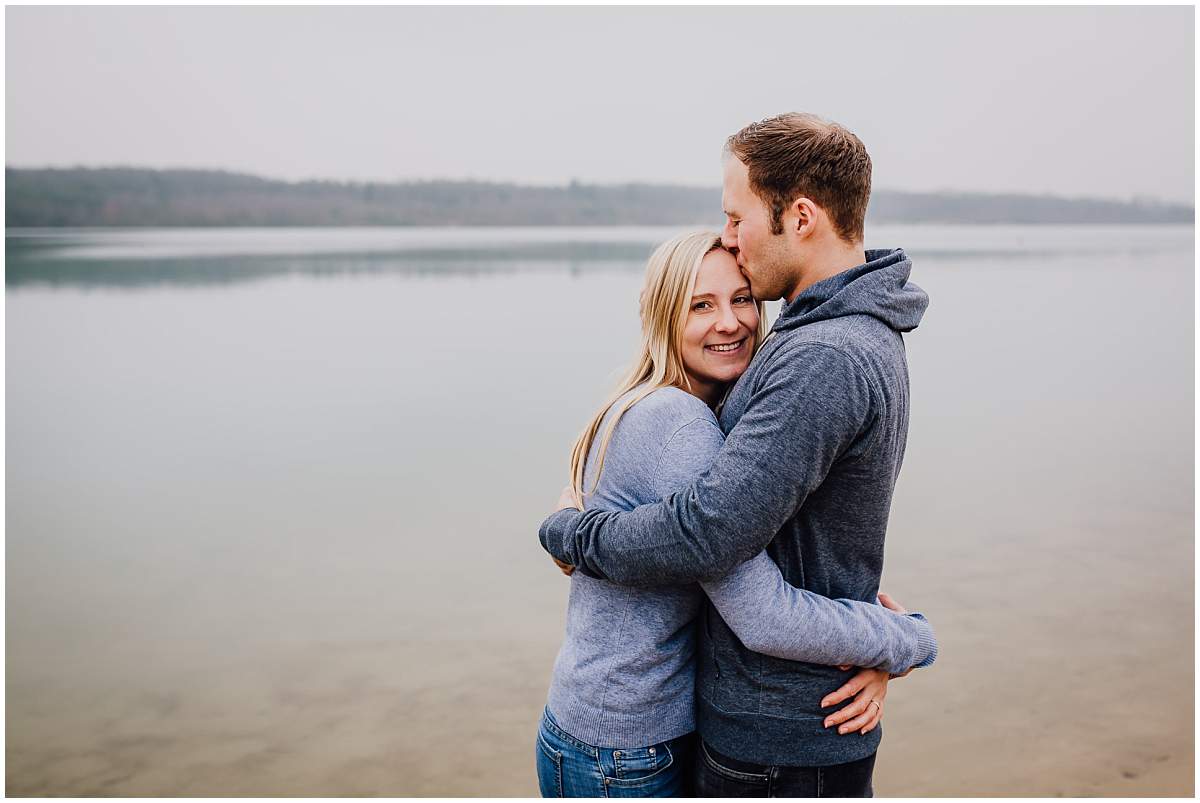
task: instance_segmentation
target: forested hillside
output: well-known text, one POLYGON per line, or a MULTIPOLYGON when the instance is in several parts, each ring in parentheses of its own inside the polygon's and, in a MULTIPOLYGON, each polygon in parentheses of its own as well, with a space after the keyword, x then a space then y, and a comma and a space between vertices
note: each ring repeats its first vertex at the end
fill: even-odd
MULTIPOLYGON (((444 181, 392 183, 359 183, 324 181, 286 182, 220 171, 125 169, 7 169, 6 174, 6 225, 12 227, 145 226, 256 226, 627 225, 720 224, 720 189, 641 184, 593 185, 576 183, 554 187, 478 182, 444 181)), ((1047 196, 917 193, 876 190, 869 213, 871 222, 1103 224, 1186 223, 1194 221, 1194 208, 1185 205, 1062 198, 1047 196)))

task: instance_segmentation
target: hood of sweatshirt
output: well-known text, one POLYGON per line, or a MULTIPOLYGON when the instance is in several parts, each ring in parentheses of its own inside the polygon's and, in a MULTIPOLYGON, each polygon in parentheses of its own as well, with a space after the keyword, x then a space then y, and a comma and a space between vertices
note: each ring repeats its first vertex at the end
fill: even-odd
POLYGON ((773 327, 772 331, 785 331, 819 321, 853 315, 871 315, 899 332, 909 332, 917 327, 928 305, 928 295, 909 280, 912 264, 902 249, 866 250, 866 262, 810 286, 783 308, 773 327))

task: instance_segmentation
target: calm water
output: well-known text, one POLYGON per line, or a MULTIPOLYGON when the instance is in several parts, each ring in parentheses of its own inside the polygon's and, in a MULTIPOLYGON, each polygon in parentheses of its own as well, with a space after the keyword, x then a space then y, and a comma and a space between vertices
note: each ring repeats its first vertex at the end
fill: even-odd
MULTIPOLYGON (((561 632, 567 585, 538 547, 535 528, 563 484, 570 442, 634 350, 643 258, 675 229, 360 229, 199 231, 9 232, 6 243, 7 427, 7 792, 20 795, 536 794, 531 744, 561 632)), ((892 685, 875 787, 883 795, 1028 794, 1191 795, 1193 763, 1193 228, 875 227, 867 245, 907 247, 932 304, 923 325, 908 337, 914 406, 906 464, 893 511, 883 588, 933 620, 943 647, 937 666, 892 685)))

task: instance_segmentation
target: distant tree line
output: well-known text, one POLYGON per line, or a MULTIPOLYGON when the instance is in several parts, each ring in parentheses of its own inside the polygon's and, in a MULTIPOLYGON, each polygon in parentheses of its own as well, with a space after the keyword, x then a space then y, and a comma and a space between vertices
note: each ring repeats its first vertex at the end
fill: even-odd
MULTIPOLYGON (((395 183, 364 183, 321 181, 286 182, 221 171, 102 168, 34 169, 6 168, 6 227, 105 227, 372 226, 669 225, 720 222, 720 189, 646 184, 594 185, 577 183, 551 187, 467 181, 426 181, 395 183)), ((881 223, 948 223, 1133 224, 1194 222, 1194 207, 1148 201, 1126 202, 1033 195, 962 193, 918 193, 877 190, 872 197, 869 220, 881 223)))

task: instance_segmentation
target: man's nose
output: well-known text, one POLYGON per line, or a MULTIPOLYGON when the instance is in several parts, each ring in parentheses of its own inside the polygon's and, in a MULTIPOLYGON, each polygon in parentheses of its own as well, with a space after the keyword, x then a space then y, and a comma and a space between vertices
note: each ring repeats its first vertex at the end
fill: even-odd
POLYGON ((721 236, 721 241, 724 248, 733 252, 736 252, 738 244, 737 240, 736 231, 731 223, 726 223, 721 236))

